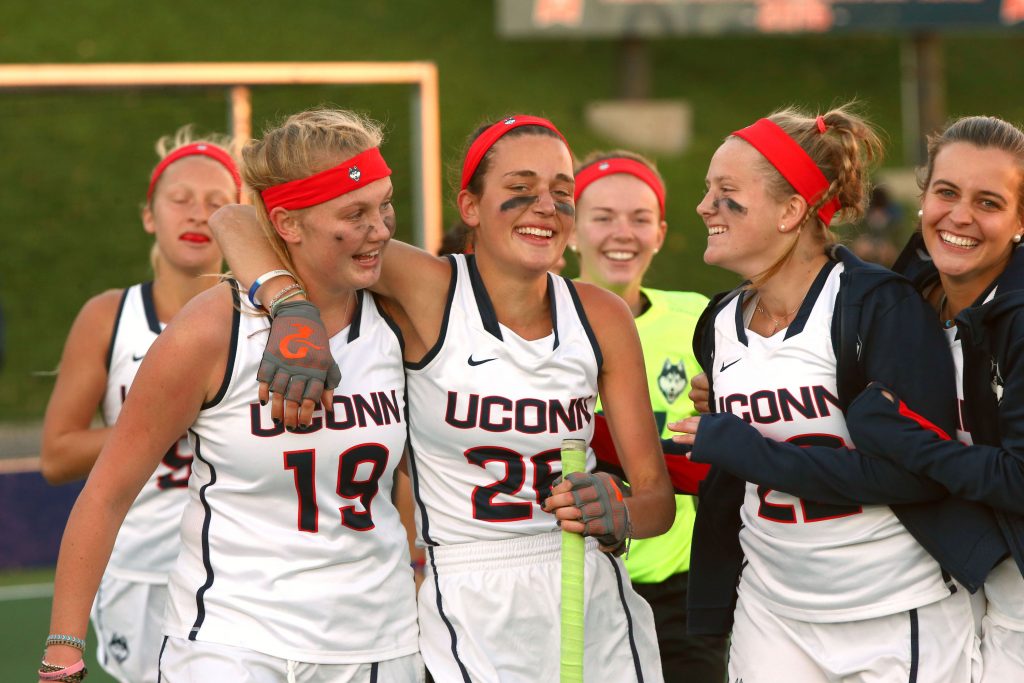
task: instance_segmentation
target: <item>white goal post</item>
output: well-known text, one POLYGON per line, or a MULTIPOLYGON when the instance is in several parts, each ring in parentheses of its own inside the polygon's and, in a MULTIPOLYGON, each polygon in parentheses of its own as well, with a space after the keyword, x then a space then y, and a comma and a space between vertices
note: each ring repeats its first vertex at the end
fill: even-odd
POLYGON ((252 138, 251 103, 251 85, 411 85, 414 90, 411 104, 413 167, 414 242, 435 254, 443 234, 441 205, 442 185, 440 146, 439 90, 436 64, 424 62, 253 62, 249 63, 128 63, 0 65, 0 90, 40 90, 220 86, 228 89, 229 115, 232 135, 237 142, 252 138))

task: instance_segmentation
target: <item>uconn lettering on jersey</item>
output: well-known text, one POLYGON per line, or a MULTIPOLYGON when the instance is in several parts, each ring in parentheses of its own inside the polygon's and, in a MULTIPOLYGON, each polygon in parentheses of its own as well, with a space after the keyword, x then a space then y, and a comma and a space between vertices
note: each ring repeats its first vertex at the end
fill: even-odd
POLYGON ((448 391, 445 419, 446 424, 459 429, 470 429, 477 428, 490 432, 506 432, 513 431, 526 434, 557 433, 563 429, 569 432, 576 432, 592 421, 592 416, 587 407, 593 397, 583 397, 573 398, 567 403, 557 400, 526 398, 514 400, 501 396, 481 396, 477 394, 461 395, 457 392, 448 391))
MULTIPOLYGON (((356 427, 365 427, 370 424, 377 426, 384 426, 402 422, 401 411, 396 389, 392 389, 388 392, 378 391, 365 394, 354 394, 350 396, 335 395, 333 401, 333 413, 328 412, 315 415, 309 427, 288 429, 292 433, 310 433, 325 428, 331 430, 343 431, 356 427)), ((273 437, 286 432, 283 423, 264 425, 263 414, 259 402, 250 403, 251 434, 260 437, 273 437)))
POLYGON ((797 395, 785 388, 774 390, 760 390, 748 395, 736 393, 718 397, 719 413, 731 412, 749 423, 770 424, 782 421, 791 423, 795 419, 812 419, 831 416, 830 405, 842 414, 839 399, 825 387, 818 385, 811 387, 800 387, 797 395))

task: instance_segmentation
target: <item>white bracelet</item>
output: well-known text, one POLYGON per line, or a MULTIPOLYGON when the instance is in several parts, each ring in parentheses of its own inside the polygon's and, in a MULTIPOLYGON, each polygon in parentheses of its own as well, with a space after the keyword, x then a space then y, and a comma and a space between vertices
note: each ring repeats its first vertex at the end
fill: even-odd
POLYGON ((256 293, 260 287, 270 279, 280 276, 288 276, 297 281, 294 275, 289 271, 281 269, 277 269, 266 272, 255 279, 248 292, 248 298, 253 307, 258 308, 262 308, 262 306, 256 298, 256 293))

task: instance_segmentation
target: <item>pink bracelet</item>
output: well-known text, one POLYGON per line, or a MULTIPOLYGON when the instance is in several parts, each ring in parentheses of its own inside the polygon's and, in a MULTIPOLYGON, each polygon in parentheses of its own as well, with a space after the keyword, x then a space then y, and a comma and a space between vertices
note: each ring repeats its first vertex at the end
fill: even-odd
POLYGON ((44 671, 40 669, 37 673, 40 680, 53 681, 61 681, 64 677, 73 675, 85 669, 85 664, 84 659, 81 659, 70 666, 53 671, 44 671))

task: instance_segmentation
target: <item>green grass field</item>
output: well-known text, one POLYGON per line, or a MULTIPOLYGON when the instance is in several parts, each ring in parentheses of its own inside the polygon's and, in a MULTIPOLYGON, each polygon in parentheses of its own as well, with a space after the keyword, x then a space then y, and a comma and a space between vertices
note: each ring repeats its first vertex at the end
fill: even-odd
MULTIPOLYGON (((0 682, 35 681, 33 673, 38 667, 48 629, 52 591, 53 569, 0 573, 0 682)), ((87 640, 89 647, 86 656, 89 683, 115 683, 115 679, 111 677, 95 662, 95 635, 90 627, 87 640)))

